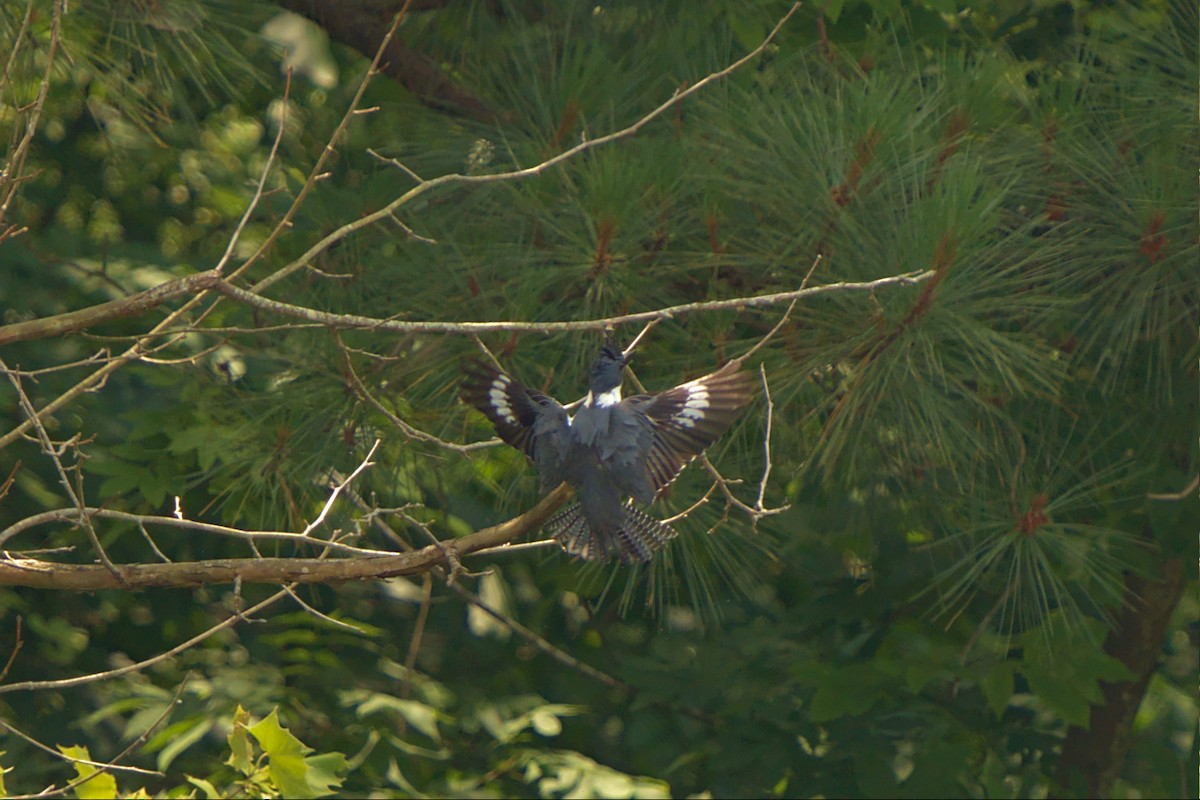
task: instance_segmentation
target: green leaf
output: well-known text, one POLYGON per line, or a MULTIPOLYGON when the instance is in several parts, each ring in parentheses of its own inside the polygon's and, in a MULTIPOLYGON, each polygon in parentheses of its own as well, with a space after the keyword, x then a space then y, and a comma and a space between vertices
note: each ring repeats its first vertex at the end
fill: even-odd
POLYGON ((212 800, 223 796, 212 783, 204 779, 195 777, 190 775, 185 775, 187 781, 200 789, 204 793, 207 800, 212 800))
POLYGON ((1026 659, 1019 669, 1029 682, 1030 687, 1040 700, 1055 711, 1068 723, 1086 728, 1090 725, 1090 706, 1103 700, 1099 681, 1122 681, 1131 679, 1132 675, 1124 665, 1097 648, 1083 642, 1056 654, 1056 658, 1026 659))
POLYGON ((879 675, 869 665, 855 664, 836 669, 828 670, 818 687, 810 708, 809 717, 813 722, 825 722, 845 716, 853 716, 866 712, 884 696, 878 685, 879 675))
POLYGON ((357 710, 358 717, 364 717, 381 710, 390 710, 396 712, 415 728, 433 741, 440 741, 438 726, 439 712, 434 708, 418 701, 400 698, 380 693, 373 693, 358 703, 357 710))
POLYGON ((280 725, 276 708, 265 718, 247 729, 263 749, 269 760, 269 774, 284 796, 312 796, 312 791, 308 779, 308 770, 304 760, 304 755, 312 750, 280 725))
MULTIPOLYGON (((74 765, 78 778, 86 778, 94 776, 74 788, 75 796, 83 800, 104 800, 118 796, 116 780, 111 774, 100 771, 97 767, 75 761, 74 765)), ((58 749, 65 755, 74 759, 92 760, 87 747, 83 746, 69 746, 59 745, 58 749)))
POLYGON ((1022 673, 1028 681, 1033 693, 1060 716, 1066 722, 1086 729, 1089 725, 1090 700, 1096 694, 1094 683, 1090 685, 1078 681, 1072 670, 1051 664, 1030 664, 1022 666, 1022 673))
POLYGON ((213 729, 215 722, 210 718, 196 718, 191 720, 185 720, 186 724, 174 731, 168 742, 159 753, 156 760, 157 768, 161 771, 165 771, 177 756, 207 735, 213 729))
POLYGON ((247 735, 247 728, 250 718, 249 712, 244 709, 239 705, 235 711, 231 730, 228 738, 231 754, 225 763, 233 767, 244 775, 249 776, 254 770, 252 746, 247 735))
POLYGON ((1002 716, 1010 702, 1014 689, 1015 664, 1011 662, 1000 662, 992 667, 980 680, 980 687, 990 708, 997 717, 1002 716))
POLYGON ((837 23, 845 4, 844 0, 827 0, 820 9, 826 18, 832 23, 837 23))
POLYGON ((313 793, 317 796, 323 796, 331 794, 342 785, 343 776, 349 769, 349 764, 345 756, 337 751, 309 756, 305 760, 308 770, 307 779, 313 793))

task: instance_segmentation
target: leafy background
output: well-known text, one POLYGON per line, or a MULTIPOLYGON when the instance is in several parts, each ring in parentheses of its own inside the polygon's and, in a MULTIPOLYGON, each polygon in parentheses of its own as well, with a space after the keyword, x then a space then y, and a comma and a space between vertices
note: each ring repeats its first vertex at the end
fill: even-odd
MULTIPOLYGON (((650 570, 588 570, 544 548, 471 560, 458 584, 568 655, 616 679, 607 683, 549 656, 434 577, 298 589, 303 601, 358 631, 283 604, 144 671, 72 689, 4 692, 0 705, 6 722, 48 745, 84 744, 94 759, 112 759, 170 711, 128 761, 164 774, 115 776, 120 791, 273 794, 552 796, 1196 796, 1197 634, 1195 491, 1167 500, 1197 475, 1196 14, 1182 2, 873 2, 806 4, 759 60, 675 107, 634 137, 596 149, 529 180, 431 191, 400 211, 401 225, 368 225, 264 293, 307 308, 407 319, 563 321, 797 288, 817 257, 814 285, 936 269, 926 284, 804 300, 762 356, 774 406, 769 506, 789 508, 754 524, 715 496, 679 525, 684 535, 650 570), (1145 697, 1125 721, 1110 691, 1130 681, 1145 697)), ((216 264, 250 201, 279 124, 286 126, 265 197, 237 242, 235 265, 265 243, 353 98, 394 7, 361 3, 375 28, 368 56, 281 12, 284 6, 319 19, 318 3, 70 3, 24 185, 8 219, 29 230, 0 244, 0 290, 7 324, 117 299, 216 264), (297 68, 285 100, 280 63, 297 68)), ((352 389, 349 366, 388 408, 417 428, 458 443, 488 437, 485 422, 456 401, 459 362, 477 350, 466 337, 346 331, 339 336, 226 301, 189 320, 195 330, 49 417, 53 436, 84 435, 82 475, 90 504, 169 515, 178 495, 189 517, 250 529, 301 530, 322 508, 329 470, 352 471, 377 437, 384 442, 355 489, 370 505, 409 508, 388 523, 415 546, 427 543, 414 519, 449 537, 517 516, 537 499, 533 474, 518 454, 498 447, 463 455, 406 437, 352 389)), ((444 103, 389 73, 374 79, 315 190, 243 284, 262 279, 414 185, 394 158, 422 177, 519 169, 635 121, 667 97, 758 45, 788 4, 729 0, 709 3, 415 3, 397 37, 480 105, 444 103)), ((14 652, 6 682, 71 677, 148 659, 268 595, 274 588, 214 586, 193 590, 69 592, 0 589, 0 652, 14 652)), ((780 308, 699 314, 658 325, 639 348, 634 372, 648 388, 664 388, 747 350, 779 320, 780 308)), ((511 373, 566 400, 581 390, 594 334, 484 336, 511 373)), ((41 0, 0 10, 3 37, 28 42, 11 64, 0 127, 15 138, 45 70, 53 7, 41 0)), ((125 346, 165 316, 164 308, 78 334, 4 346, 8 366, 40 370, 125 346)), ((0 506, 0 527, 65 504, 52 463, 28 440, 6 447, 0 466, 21 466, 0 506)), ((749 501, 762 473, 766 401, 760 398, 710 456, 749 501)), ((75 769, 10 733, 3 741, 6 791, 29 792, 71 779, 75 769)), ((245 544, 190 532, 154 530, 155 543, 175 560, 249 556, 245 544)), ((155 560, 137 526, 104 522, 100 539, 116 562, 155 560)), ((91 560, 80 530, 47 525, 21 535, 9 548, 76 547, 65 559, 91 560)), ((21 379, 38 408, 81 379, 78 367, 21 379)), ((658 511, 677 514, 710 489, 709 476, 692 466, 658 511)), ((367 546, 394 547, 349 500, 333 508, 332 527, 363 530, 367 546)), ((4 384, 5 432, 23 419, 9 383, 4 384)), ((273 544, 262 555, 302 554, 273 544)))

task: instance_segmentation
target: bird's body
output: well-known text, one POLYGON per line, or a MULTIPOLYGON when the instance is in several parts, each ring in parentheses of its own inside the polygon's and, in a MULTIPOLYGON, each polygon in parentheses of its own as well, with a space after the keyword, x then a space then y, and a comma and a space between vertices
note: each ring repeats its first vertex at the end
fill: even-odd
POLYGON ((478 362, 467 371, 462 397, 490 418, 503 440, 526 453, 536 464, 543 492, 566 482, 574 487, 579 500, 551 519, 546 527, 569 553, 588 560, 647 561, 675 535, 675 530, 646 514, 626 498, 643 505, 651 503, 691 460, 722 434, 752 396, 750 377, 734 362, 710 375, 657 394, 620 398, 621 373, 626 359, 617 347, 607 343, 591 366, 588 395, 573 417, 554 399, 528 389, 496 368, 478 362))

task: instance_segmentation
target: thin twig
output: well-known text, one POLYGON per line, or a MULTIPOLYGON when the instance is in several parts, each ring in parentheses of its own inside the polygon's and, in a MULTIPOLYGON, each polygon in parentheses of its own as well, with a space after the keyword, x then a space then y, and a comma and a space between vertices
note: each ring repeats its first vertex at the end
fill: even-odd
POLYGON ((652 328, 661 322, 662 318, 655 318, 648 321, 642 329, 626 347, 622 353, 627 360, 635 350, 637 346, 640 342, 652 328))
MULTIPOLYGON (((800 298, 796 297, 791 302, 776 325, 747 352, 735 360, 742 362, 746 361, 771 340, 786 323, 800 298)), ((811 265, 799 288, 801 292, 807 289, 809 281, 823 257, 819 253, 811 265)))
MULTIPOLYGON (((343 544, 288 531, 251 531, 171 516, 134 514, 113 509, 85 506, 82 513, 91 518, 122 521, 140 525, 152 525, 192 530, 251 541, 258 540, 279 540, 320 547, 328 547, 347 554, 366 556, 381 556, 392 555, 392 551, 370 549, 343 544)), ((15 523, 0 533, 0 546, 4 545, 13 536, 40 525, 56 522, 76 522, 79 508, 61 508, 32 515, 15 523)))
POLYGON ((932 277, 936 273, 926 270, 901 274, 864 282, 840 282, 790 291, 712 301, 700 301, 610 317, 583 320, 538 322, 518 321, 418 321, 389 319, 327 312, 270 299, 223 281, 215 283, 213 290, 231 299, 268 312, 344 329, 368 329, 381 332, 410 333, 438 333, 468 335, 496 332, 525 332, 548 333, 572 331, 599 331, 620 325, 672 319, 681 316, 704 312, 763 308, 825 294, 848 292, 871 291, 887 286, 905 286, 920 283, 932 277))
POLYGON ((717 489, 718 483, 714 481, 700 499, 683 511, 670 517, 661 520, 662 523, 669 525, 687 517, 697 509, 703 505, 707 504, 708 501, 713 492, 717 489))
MULTIPOLYGON (((222 273, 232 256, 244 230, 263 196, 266 183, 271 170, 271 166, 275 163, 285 127, 286 108, 290 98, 290 91, 292 84, 293 72, 290 66, 286 71, 282 102, 278 106, 281 110, 277 131, 267 158, 266 164, 261 173, 253 195, 228 242, 226 249, 212 270, 219 274, 222 273)), ((260 248, 267 247, 265 242, 260 248)), ((277 226, 276 231, 281 229, 277 226)))
MULTIPOLYGON (((56 55, 60 42, 61 26, 66 0, 58 0, 53 5, 48 49, 45 58, 45 70, 39 86, 38 94, 31 107, 25 126, 25 130, 20 140, 10 153, 4 170, 0 172, 0 226, 7 218, 9 207, 17 195, 23 178, 23 170, 33 142, 44 106, 50 90, 51 77, 56 64, 56 55)), ((0 239, 6 238, 13 233, 11 229, 0 232, 0 239)), ((27 30, 23 22, 21 31, 27 30)), ((31 2, 30 13, 34 9, 31 2)))
MULTIPOLYGON (((113 770, 126 771, 145 775, 162 776, 163 772, 132 766, 126 766, 113 763, 97 761, 75 757, 62 752, 43 743, 14 727, 2 718, 0 718, 0 727, 38 749, 43 751, 71 764, 80 764, 95 767, 99 770, 113 770)), ((101 773, 97 772, 87 776, 89 778, 101 773)))
POLYGON ((334 626, 353 633, 361 635, 365 635, 367 631, 361 627, 335 618, 315 608, 301 598, 294 589, 284 587, 290 597, 304 610, 310 614, 334 626))
POLYGON ((336 329, 332 334, 342 356, 342 362, 346 375, 350 380, 353 389, 358 396, 386 417, 408 438, 433 444, 446 449, 462 453, 493 447, 502 443, 498 437, 487 440, 462 444, 447 441, 412 426, 383 405, 367 388, 357 373, 349 356, 349 348, 344 343, 336 329))
MULTIPOLYGON (((234 614, 171 649, 142 661, 109 670, 64 679, 27 681, 9 684, 0 685, 0 694, 19 691, 71 688, 138 672, 170 659, 243 620, 242 614, 234 614)), ((287 596, 287 592, 282 590, 254 605, 245 613, 249 615, 265 609, 287 596)))
MULTIPOLYGON (((405 662, 406 674, 414 674, 416 661, 422 643, 424 631, 432 601, 433 580, 431 574, 427 573, 423 576, 423 587, 422 598, 410 640, 405 662)), ((405 682, 401 689, 401 699, 408 699, 411 693, 412 682, 405 682)))
MULTIPOLYGON (((96 533, 90 517, 86 512, 84 502, 84 495, 80 486, 73 485, 61 460, 59 450, 55 447, 37 414, 19 379, 9 369, 4 360, 0 357, 0 370, 3 370, 16 390, 20 407, 33 426, 44 453, 53 463, 66 493, 77 509, 75 521, 85 532, 99 561, 119 580, 121 575, 106 553, 96 533)), ((78 463, 75 468, 80 484, 82 481, 82 472, 78 463)), ((77 463, 79 458, 78 443, 76 446, 77 463)), ((61 445, 64 449, 70 442, 61 445)))
POLYGON ((301 532, 300 536, 306 538, 318 527, 322 524, 332 506, 345 487, 367 468, 373 465, 371 458, 381 443, 381 439, 376 439, 364 459, 349 476, 335 485, 329 497, 318 516, 301 532))
POLYGON ((492 607, 458 584, 447 585, 467 602, 476 607, 533 645, 539 650, 562 664, 583 674, 607 686, 627 692, 635 691, 633 686, 602 671, 576 658, 502 612, 492 607))
POLYGON ((251 292, 257 294, 311 262, 320 254, 348 235, 392 216, 396 210, 429 191, 447 185, 507 182, 536 176, 586 151, 634 135, 658 116, 675 108, 679 102, 734 72, 763 53, 782 28, 801 6, 796 2, 776 24, 760 44, 744 56, 726 67, 710 74, 681 91, 677 91, 668 99, 626 128, 594 139, 588 139, 534 166, 508 172, 478 175, 448 174, 420 183, 378 210, 343 226, 325 236, 297 259, 254 285, 251 292))
POLYGON ((173 697, 156 720, 149 726, 123 750, 109 762, 95 765, 99 768, 91 774, 78 777, 59 789, 47 789, 36 794, 12 796, 11 800, 29 800, 63 795, 98 776, 113 770, 125 770, 145 773, 161 777, 164 773, 119 765, 118 762, 143 745, 154 731, 166 720, 177 706, 189 680, 189 676, 185 675, 173 697))
POLYGON ((159 548, 147 531, 144 523, 139 521, 137 527, 150 546, 152 550, 159 558, 163 563, 172 563, 172 559, 166 556, 159 548))
POLYGON ((23 622, 23 618, 19 613, 15 618, 15 634, 14 645, 9 657, 4 667, 0 672, 0 684, 5 680, 18 654, 23 646, 22 628, 23 622))
POLYGON ((1187 499, 1195 495, 1198 488, 1200 488, 1200 475, 1196 475, 1186 487, 1178 492, 1166 493, 1147 493, 1147 498, 1152 500, 1169 501, 1177 501, 1187 499))
POLYGON ((773 413, 774 407, 769 388, 765 366, 760 364, 759 369, 766 402, 765 429, 763 437, 764 455, 764 467, 762 476, 760 481, 757 499, 754 506, 757 511, 761 512, 765 511, 764 504, 764 497, 772 466, 771 441, 773 413))

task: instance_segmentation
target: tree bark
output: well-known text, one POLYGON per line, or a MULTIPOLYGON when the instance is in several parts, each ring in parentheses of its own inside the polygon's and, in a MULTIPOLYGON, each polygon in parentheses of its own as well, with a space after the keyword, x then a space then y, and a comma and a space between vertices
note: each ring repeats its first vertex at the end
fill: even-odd
POLYGON ((1125 665, 1135 677, 1128 682, 1102 683, 1103 702, 1091 708, 1088 729, 1072 726, 1066 735, 1055 775, 1055 794, 1062 796, 1109 797, 1131 744, 1133 721, 1150 679, 1157 667, 1166 630, 1173 612, 1180 600, 1185 582, 1182 559, 1174 557, 1163 560, 1161 580, 1154 580, 1130 573, 1126 578, 1125 604, 1105 642, 1105 652, 1125 665))
MULTIPOLYGON (((494 122, 497 116, 485 101, 450 79, 435 62, 419 52, 393 39, 386 49, 380 63, 380 70, 405 86, 423 103, 435 108, 458 113, 480 122, 494 122)), ((278 0, 280 6, 304 17, 318 25, 335 41, 353 48, 368 58, 373 57, 394 17, 404 6, 403 0, 386 0, 382 2, 348 3, 338 0, 278 0)), ((413 2, 408 11, 438 6, 443 4, 413 2)))
POLYGON ((26 558, 10 553, 0 563, 0 585, 76 591, 94 591, 102 589, 142 590, 149 588, 187 588, 216 583, 229 583, 239 580, 246 583, 332 583, 354 580, 370 580, 423 573, 439 565, 454 567, 458 557, 510 542, 539 528, 573 491, 567 484, 562 484, 526 513, 502 524, 481 530, 459 539, 449 540, 414 551, 384 556, 362 556, 350 558, 262 558, 220 559, 205 561, 115 565, 115 571, 99 564, 65 564, 26 558))

